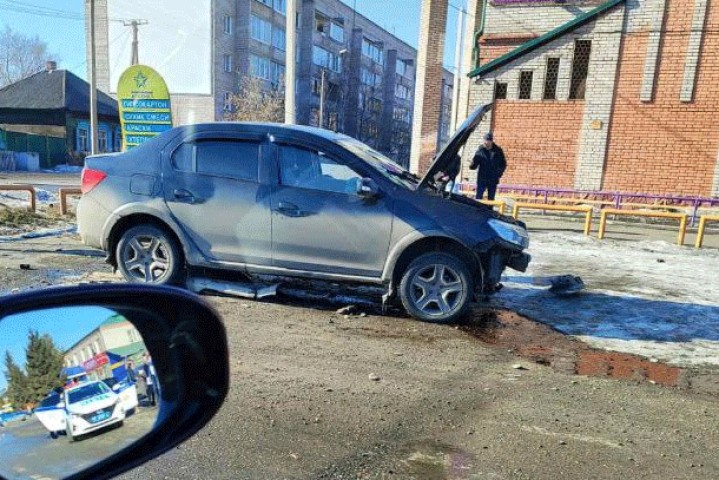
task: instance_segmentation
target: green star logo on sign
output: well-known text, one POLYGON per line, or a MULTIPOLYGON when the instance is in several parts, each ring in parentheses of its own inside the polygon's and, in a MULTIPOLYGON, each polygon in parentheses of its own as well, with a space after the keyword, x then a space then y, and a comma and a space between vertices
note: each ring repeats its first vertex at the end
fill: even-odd
POLYGON ((132 79, 135 81, 137 89, 138 88, 145 88, 147 83, 148 77, 146 77, 141 71, 132 79))

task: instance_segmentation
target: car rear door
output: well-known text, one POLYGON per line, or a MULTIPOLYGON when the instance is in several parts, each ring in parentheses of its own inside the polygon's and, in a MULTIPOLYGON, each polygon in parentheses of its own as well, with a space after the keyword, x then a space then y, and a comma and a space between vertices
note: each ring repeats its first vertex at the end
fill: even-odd
POLYGON ((280 268, 367 277, 380 277, 389 247, 392 224, 392 197, 383 192, 373 199, 362 198, 356 192, 358 181, 371 175, 371 169, 345 156, 325 152, 320 146, 310 146, 306 140, 300 141, 277 137, 274 143, 274 156, 277 168, 277 184, 272 193, 272 231, 273 265, 280 268))
POLYGON ((214 130, 196 133, 189 136, 173 148, 165 162, 164 197, 169 209, 183 230, 205 257, 212 261, 247 264, 269 265, 271 261, 270 187, 259 182, 259 173, 267 147, 264 137, 258 133, 244 133, 233 130, 221 131, 214 130))

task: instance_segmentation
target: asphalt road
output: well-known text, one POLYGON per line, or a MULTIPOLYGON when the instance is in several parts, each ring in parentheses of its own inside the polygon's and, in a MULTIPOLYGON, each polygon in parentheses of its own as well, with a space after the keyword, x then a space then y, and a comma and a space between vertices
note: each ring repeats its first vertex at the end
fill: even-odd
MULTIPOLYGON (((458 326, 440 326, 420 323, 400 315, 380 316, 370 308, 366 317, 337 315, 335 306, 279 297, 265 303, 209 296, 223 316, 229 336, 232 387, 225 405, 205 429, 181 446, 120 478, 129 479, 617 479, 719 479, 719 400, 714 396, 642 382, 580 376, 519 357, 517 350, 485 343, 458 326)), ((0 277, 12 286, 27 288, 38 282, 116 281, 105 266, 71 237, 25 241, 22 246, 0 244, 0 277), (30 272, 16 268, 20 260, 38 267, 30 272)), ((500 334, 486 319, 491 317, 479 305, 467 321, 475 332, 486 328, 486 339, 500 334)), ((541 348, 555 349, 551 342, 541 348)))
POLYGON ((64 435, 53 440, 41 423, 33 416, 27 421, 14 423, 0 430, 0 475, 10 478, 30 478, 34 480, 43 480, 60 479, 89 467, 114 454, 139 440, 153 428, 157 414, 157 408, 145 407, 126 419, 121 427, 113 426, 84 436, 72 443, 64 435))

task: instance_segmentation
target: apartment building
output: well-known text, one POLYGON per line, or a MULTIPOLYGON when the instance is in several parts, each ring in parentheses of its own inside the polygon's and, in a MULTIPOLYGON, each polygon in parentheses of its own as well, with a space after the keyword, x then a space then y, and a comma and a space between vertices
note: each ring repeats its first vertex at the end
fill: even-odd
MULTIPOLYGON (((96 28, 98 88, 115 93, 120 73, 128 66, 131 57, 128 21, 134 19, 148 20, 146 24, 139 27, 139 61, 160 71, 170 90, 175 124, 222 120, 232 108, 232 94, 237 93, 242 77, 249 75, 262 79, 266 88, 282 88, 285 74, 287 0, 157 0, 151 10, 140 0, 96 0, 96 28)), ((339 0, 298 0, 297 21, 297 123, 337 130, 358 138, 404 164, 409 162, 417 50, 339 0)), ((449 117, 448 113, 437 118, 438 147, 448 138, 449 117)), ((445 71, 443 87, 443 105, 451 106, 452 76, 445 71)))

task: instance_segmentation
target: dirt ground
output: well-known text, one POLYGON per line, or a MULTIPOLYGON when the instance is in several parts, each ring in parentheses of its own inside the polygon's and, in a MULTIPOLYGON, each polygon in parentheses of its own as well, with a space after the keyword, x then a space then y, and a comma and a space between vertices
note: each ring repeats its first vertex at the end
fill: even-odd
MULTIPOLYGON (((263 302, 219 297, 207 297, 223 315, 229 337, 232 387, 225 405, 208 427, 182 446, 122 477, 128 479, 560 479, 714 479, 719 478, 719 404, 714 371, 682 370, 643 359, 591 350, 579 342, 510 312, 478 306, 463 324, 446 326, 419 323, 398 313, 382 317, 369 305, 358 315, 346 316, 335 312, 342 305, 284 294, 263 302)), ((0 289, 4 292, 62 283, 117 281, 98 252, 84 248, 75 235, 0 243, 0 289)))

